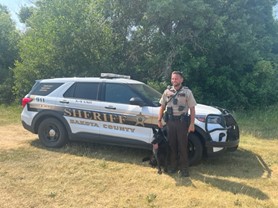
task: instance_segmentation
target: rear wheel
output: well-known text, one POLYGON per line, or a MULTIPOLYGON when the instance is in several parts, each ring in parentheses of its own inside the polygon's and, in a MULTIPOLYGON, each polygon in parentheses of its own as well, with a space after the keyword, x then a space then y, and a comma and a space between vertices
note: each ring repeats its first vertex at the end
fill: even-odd
POLYGON ((64 126, 63 125, 60 121, 54 118, 47 118, 41 122, 38 129, 38 133, 39 139, 43 144, 44 146, 49 147, 61 147, 66 144, 68 140, 67 137, 67 133, 64 126))
POLYGON ((203 147, 201 142, 198 136, 192 133, 190 133, 188 139, 188 153, 189 163, 190 165, 194 165, 198 164, 202 160, 203 152, 203 147))

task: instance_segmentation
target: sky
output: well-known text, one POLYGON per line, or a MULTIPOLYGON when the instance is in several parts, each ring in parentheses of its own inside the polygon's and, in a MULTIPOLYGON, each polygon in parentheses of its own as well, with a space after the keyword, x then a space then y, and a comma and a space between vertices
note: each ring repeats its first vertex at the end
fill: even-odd
POLYGON ((18 19, 17 14, 22 6, 30 6, 32 4, 32 0, 0 0, 0 4, 6 6, 8 9, 12 16, 12 18, 16 23, 17 28, 21 30, 24 30, 25 27, 24 24, 20 23, 18 19))

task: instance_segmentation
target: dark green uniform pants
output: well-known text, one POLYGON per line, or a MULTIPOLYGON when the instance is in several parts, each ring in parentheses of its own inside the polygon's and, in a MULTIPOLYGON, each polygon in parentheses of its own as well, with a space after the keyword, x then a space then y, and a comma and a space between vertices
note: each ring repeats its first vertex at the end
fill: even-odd
POLYGON ((174 120, 170 120, 167 122, 168 134, 168 138, 170 149, 170 155, 169 159, 170 165, 170 169, 177 169, 179 166, 180 170, 187 170, 189 166, 188 155, 188 148, 187 150, 188 142, 188 135, 187 137, 188 131, 188 124, 186 121, 174 120))

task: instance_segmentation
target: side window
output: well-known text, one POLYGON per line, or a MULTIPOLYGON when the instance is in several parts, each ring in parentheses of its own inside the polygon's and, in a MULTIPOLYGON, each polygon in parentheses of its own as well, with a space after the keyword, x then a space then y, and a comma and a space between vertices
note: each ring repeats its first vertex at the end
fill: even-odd
POLYGON ((72 86, 64 93, 64 97, 69 98, 90 99, 88 100, 97 100, 97 96, 99 85, 99 83, 89 83, 83 82, 85 83, 76 83, 72 86))
POLYGON ((45 96, 49 94, 55 90, 56 89, 64 83, 38 83, 38 85, 37 83, 31 91, 30 94, 35 95, 45 96))
POLYGON ((130 89, 127 85, 119 84, 107 83, 106 86, 105 97, 105 101, 108 102, 120 103, 125 104, 129 104, 129 100, 133 97, 138 97, 138 95, 134 92, 133 92, 131 88, 130 89))

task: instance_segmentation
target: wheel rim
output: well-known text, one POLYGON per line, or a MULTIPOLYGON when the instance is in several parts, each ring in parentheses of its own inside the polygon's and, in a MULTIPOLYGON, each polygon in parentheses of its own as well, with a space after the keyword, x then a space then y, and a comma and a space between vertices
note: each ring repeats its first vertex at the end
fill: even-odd
POLYGON ((43 135, 44 133, 44 137, 47 141, 52 142, 57 142, 60 136, 60 132, 58 128, 54 125, 48 125, 44 130, 43 135))

